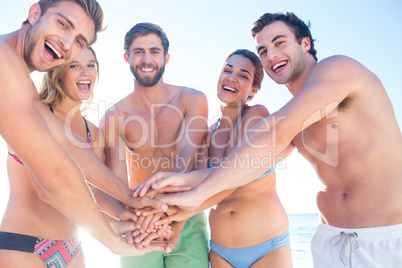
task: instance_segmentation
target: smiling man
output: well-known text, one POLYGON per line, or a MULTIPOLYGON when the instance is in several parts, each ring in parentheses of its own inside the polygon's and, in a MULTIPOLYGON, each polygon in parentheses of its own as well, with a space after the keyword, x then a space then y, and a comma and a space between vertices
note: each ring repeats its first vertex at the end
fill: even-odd
MULTIPOLYGON (((74 224, 86 229, 99 241, 108 247, 112 252, 122 255, 139 255, 151 250, 165 249, 159 245, 140 251, 122 241, 121 237, 113 232, 96 205, 86 183, 85 179, 133 206, 142 207, 141 202, 134 201, 130 190, 109 170, 97 158, 90 148, 78 148, 67 139, 65 126, 39 100, 38 94, 29 74, 34 70, 45 71, 71 61, 86 47, 95 42, 97 33, 102 29, 103 11, 95 0, 42 0, 30 7, 28 17, 19 30, 0 37, 0 92, 1 96, 0 115, 0 133, 9 146, 9 161, 19 160, 18 164, 23 163, 26 169, 19 169, 33 175, 30 180, 19 181, 13 179, 18 174, 9 174, 10 182, 10 197, 6 213, 1 224, 0 241, 0 267, 39 267, 45 251, 52 258, 58 258, 58 249, 50 246, 37 253, 38 244, 45 239, 59 239, 58 235, 49 238, 64 226, 46 225, 46 217, 35 204, 46 205, 60 213, 74 224), (24 218, 34 210, 39 223, 43 222, 42 235, 31 232, 30 226, 26 226, 24 218)), ((68 263, 74 252, 80 251, 79 244, 54 240, 49 240, 51 244, 65 244, 60 253, 68 263), (71 245, 71 256, 64 255, 71 245)), ((148 201, 145 205, 156 204, 155 201, 148 201)))
MULTIPOLYGON (((206 96, 201 92, 191 88, 167 84, 163 80, 164 69, 170 58, 168 53, 169 43, 167 36, 159 26, 151 23, 138 23, 126 33, 124 45, 125 50, 124 59, 129 65, 134 78, 134 91, 120 101, 105 113, 103 127, 106 141, 105 156, 105 162, 125 183, 131 187, 141 184, 158 171, 166 171, 187 172, 194 169, 196 155, 200 150, 207 132, 207 103, 206 96)), ((153 252, 137 257, 122 257, 122 267, 208 267, 208 237, 204 212, 191 217, 187 222, 180 222, 172 224, 172 233, 168 238, 169 243, 166 250, 169 254, 162 252, 153 252)), ((144 224, 138 228, 142 233, 140 240, 136 241, 138 246, 142 247, 141 241, 143 237, 148 236, 144 241, 155 237, 156 233, 149 231, 144 224)), ((109 214, 117 216, 123 208, 118 205, 112 208, 107 209, 109 214)), ((150 225, 161 215, 155 214, 150 225)), ((105 202, 97 199, 102 209, 105 202)), ((149 216, 144 222, 149 222, 153 216, 149 216)), ((131 236, 130 232, 127 237, 131 236)))

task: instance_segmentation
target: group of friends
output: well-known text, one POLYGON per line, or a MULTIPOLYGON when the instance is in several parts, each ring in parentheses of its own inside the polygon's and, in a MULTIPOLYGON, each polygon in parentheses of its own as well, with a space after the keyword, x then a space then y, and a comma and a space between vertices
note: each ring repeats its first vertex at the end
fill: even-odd
POLYGON ((316 195, 320 221, 311 243, 314 267, 401 267, 402 260, 402 138, 391 103, 379 79, 360 63, 346 56, 334 56, 318 61, 313 38, 307 25, 291 12, 262 14, 250 30, 256 43, 256 53, 240 48, 226 56, 217 83, 217 96, 220 102, 221 117, 208 127, 207 99, 204 93, 192 88, 164 83, 163 74, 169 59, 169 41, 161 26, 151 23, 137 23, 126 34, 124 40, 124 57, 134 77, 134 90, 108 110, 97 126, 85 119, 85 109, 92 99, 100 68, 95 51, 91 47, 103 26, 103 12, 96 0, 41 0, 30 7, 28 17, 19 30, 1 36, 0 47, 1 134, 8 145, 7 169, 10 187, 9 201, 0 227, 0 267, 85 267, 85 262, 77 227, 87 229, 93 237, 121 257, 121 267, 292 267, 288 217, 276 191, 275 165, 287 157, 295 148, 312 164, 326 189, 316 195), (265 73, 277 83, 285 85, 293 96, 287 104, 271 115, 263 105, 249 105, 250 100, 257 97, 265 73), (29 76, 35 70, 46 72, 38 91, 29 76), (204 210, 209 209, 210 239, 204 210))

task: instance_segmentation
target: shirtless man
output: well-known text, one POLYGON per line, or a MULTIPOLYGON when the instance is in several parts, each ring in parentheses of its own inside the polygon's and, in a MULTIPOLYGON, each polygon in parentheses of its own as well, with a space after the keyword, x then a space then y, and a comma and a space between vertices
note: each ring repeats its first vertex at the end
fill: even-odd
MULTIPOLYGON (((362 267, 400 267, 402 263, 402 139, 392 106, 384 88, 376 76, 355 60, 344 56, 333 56, 317 62, 312 36, 306 24, 292 13, 278 14, 266 13, 256 21, 252 30, 265 71, 277 84, 284 84, 294 96, 284 107, 266 118, 269 123, 269 128, 264 124, 260 124, 250 131, 243 141, 231 154, 228 159, 230 168, 217 168, 192 191, 169 196, 164 199, 169 204, 175 204, 188 209, 194 209, 211 196, 224 190, 250 183, 249 173, 262 174, 262 169, 243 169, 235 163, 236 154, 239 159, 249 154, 255 157, 274 157, 287 147, 292 141, 301 154, 312 164, 325 188, 317 194, 317 203, 320 213, 321 221, 312 240, 312 250, 315 267, 339 267, 355 265, 362 267)), ((167 173, 152 178, 154 188, 170 185, 183 185, 187 175, 177 175, 171 176, 167 173)))
MULTIPOLYGON (((0 235, 0 267, 29 267, 39 259, 33 254, 33 244, 29 254, 25 253, 27 246, 22 244, 22 240, 10 241, 3 237, 24 224, 24 218, 37 208, 34 204, 41 202, 49 204, 52 208, 71 220, 71 223, 87 229, 97 240, 105 245, 113 252, 120 255, 139 255, 151 250, 152 248, 141 251, 125 243, 120 236, 114 233, 94 202, 82 173, 86 174, 85 179, 135 207, 140 207, 151 204, 147 201, 143 202, 130 198, 131 191, 99 161, 90 148, 77 148, 67 139, 65 126, 41 102, 29 74, 34 70, 45 71, 71 61, 86 47, 95 42, 97 33, 102 29, 103 12, 96 0, 77 0, 73 1, 59 0, 42 0, 30 7, 28 17, 19 30, 0 37, 0 87, 2 104, 0 106, 0 132, 13 154, 18 156, 33 176, 30 181, 10 181, 10 197, 8 209, 13 211, 13 215, 20 218, 21 224, 6 227, 7 216, 3 218, 0 235), (73 158, 79 163, 80 167, 71 159, 73 158), (37 190, 37 195, 31 194, 37 190)), ((14 234, 14 236, 35 235, 27 233, 14 234)), ((163 246, 154 246, 154 250, 163 250, 163 246)))
MULTIPOLYGON (((106 112, 102 127, 106 139, 105 162, 108 167, 131 187, 141 184, 158 171, 188 172, 194 169, 196 155, 200 150, 207 132, 207 101, 205 95, 201 92, 190 88, 166 84, 163 80, 163 74, 170 57, 168 53, 169 42, 163 30, 157 25, 150 23, 138 23, 127 32, 124 43, 125 52, 124 57, 134 77, 134 91, 120 101, 111 109, 106 112)), ((172 223, 172 234, 168 238, 169 244, 165 252, 152 252, 140 257, 131 258, 123 257, 121 261, 122 267, 208 267, 208 239, 205 215, 201 213, 192 217, 186 222, 172 223)), ((154 238, 157 233, 150 233, 145 226, 151 221, 150 226, 162 215, 156 213, 154 217, 148 216, 144 225, 137 224, 142 234, 140 239, 135 241, 138 245, 144 236, 154 238)), ((101 208, 117 218, 123 207, 109 202, 108 204, 97 198, 101 208)), ((128 233, 126 237, 128 241, 132 239, 128 233)))

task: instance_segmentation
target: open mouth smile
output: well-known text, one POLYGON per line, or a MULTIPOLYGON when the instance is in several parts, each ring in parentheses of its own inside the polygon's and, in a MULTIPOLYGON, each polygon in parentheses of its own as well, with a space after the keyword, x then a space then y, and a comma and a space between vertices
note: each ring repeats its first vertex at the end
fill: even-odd
POLYGON ((237 91, 235 89, 228 86, 223 86, 223 90, 226 91, 233 92, 231 93, 236 93, 237 91))
POLYGON ((86 80, 81 80, 76 83, 79 89, 84 92, 88 92, 90 90, 91 82, 92 81, 86 80))
POLYGON ((51 58, 55 60, 63 58, 61 54, 50 42, 46 41, 45 42, 45 48, 46 52, 51 58))
POLYGON ((287 64, 287 61, 282 61, 280 62, 279 62, 275 64, 271 67, 272 71, 276 73, 283 69, 287 64))

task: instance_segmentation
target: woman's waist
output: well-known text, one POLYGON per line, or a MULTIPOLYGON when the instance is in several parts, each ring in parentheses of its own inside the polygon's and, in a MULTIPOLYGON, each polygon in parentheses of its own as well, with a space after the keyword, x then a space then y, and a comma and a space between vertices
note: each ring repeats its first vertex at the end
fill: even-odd
POLYGON ((211 240, 224 247, 235 248, 247 247, 263 243, 270 240, 275 237, 288 231, 289 227, 288 219, 286 213, 277 213, 269 215, 260 215, 265 213, 261 211, 261 214, 247 215, 246 214, 234 216, 226 215, 216 215, 211 209, 209 221, 211 229, 211 240))
POLYGON ((67 240, 75 238, 78 236, 78 227, 75 225, 68 219, 49 205, 45 206, 39 205, 33 208, 31 204, 24 207, 21 203, 17 204, 9 202, 1 223, 1 231, 17 233, 29 235, 44 239, 63 240, 67 240))

